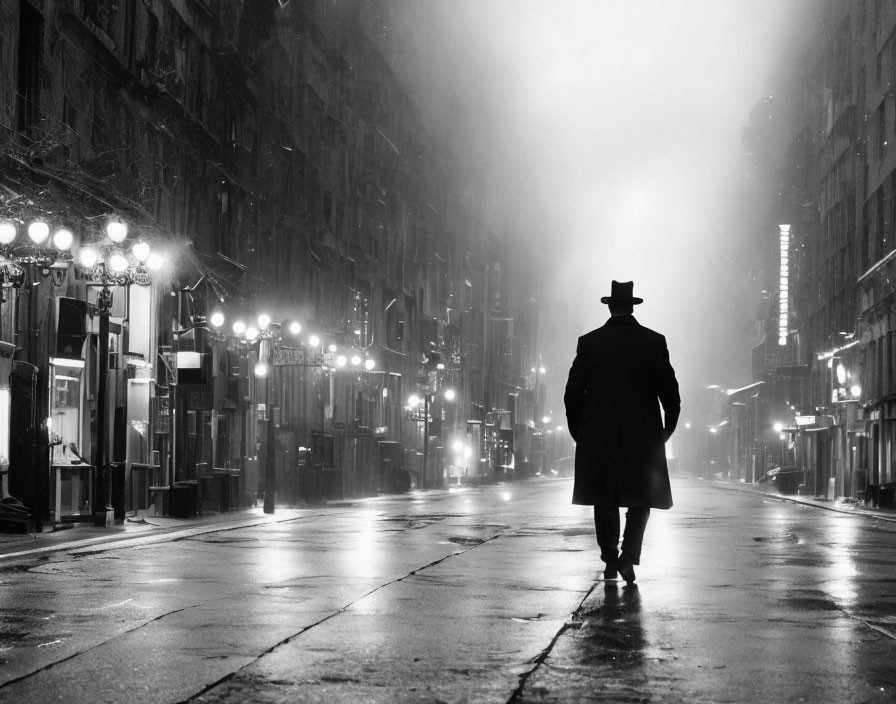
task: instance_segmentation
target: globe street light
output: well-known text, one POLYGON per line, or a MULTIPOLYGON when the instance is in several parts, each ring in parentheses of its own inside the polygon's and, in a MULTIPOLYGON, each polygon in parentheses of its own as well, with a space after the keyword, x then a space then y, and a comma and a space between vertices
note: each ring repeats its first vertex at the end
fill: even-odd
MULTIPOLYGON (((109 526, 114 520, 114 510, 111 505, 111 473, 106 452, 107 439, 106 402, 109 364, 109 320, 114 296, 109 286, 148 285, 152 282, 145 263, 153 254, 159 262, 161 257, 143 240, 138 241, 129 252, 123 247, 128 234, 127 224, 118 219, 112 219, 107 225, 104 240, 83 245, 79 253, 79 263, 87 278, 101 285, 93 310, 99 317, 98 344, 97 404, 94 447, 96 474, 94 512, 94 525, 99 526, 109 526)), ((69 237, 65 234, 57 232, 53 242, 69 243, 69 237)), ((176 395, 172 411, 176 414, 176 395)))
MULTIPOLYGON (((27 283, 27 322, 21 333, 25 338, 25 359, 37 369, 36 388, 45 388, 46 360, 40 344, 39 300, 45 287, 38 287, 39 280, 38 271, 44 277, 51 277, 52 284, 58 286, 63 283, 65 273, 72 261, 70 250, 74 242, 74 234, 65 227, 57 229, 51 240, 51 226, 43 220, 32 221, 23 229, 27 236, 16 243, 19 231, 15 220, 0 220, 0 302, 7 302, 6 288, 23 288, 27 283)), ((10 476, 18 480, 18 473, 23 474, 22 489, 30 485, 30 497, 27 502, 33 506, 34 531, 39 532, 43 529, 43 511, 44 503, 42 478, 49 464, 49 429, 46 422, 48 397, 44 394, 38 394, 35 399, 34 416, 41 421, 30 426, 28 444, 35 449, 29 453, 29 459, 15 462, 15 468, 10 476)))
MULTIPOLYGON (((415 394, 410 395, 407 402, 408 408, 413 411, 412 418, 417 421, 422 421, 424 425, 424 445, 421 482, 421 488, 427 489, 427 473, 429 438, 430 410, 432 402, 435 396, 434 392, 428 391, 423 394, 422 398, 415 394), (418 411, 422 403, 422 414, 418 411)), ((446 389, 443 393, 443 398, 450 400, 455 397, 453 389, 446 389)))

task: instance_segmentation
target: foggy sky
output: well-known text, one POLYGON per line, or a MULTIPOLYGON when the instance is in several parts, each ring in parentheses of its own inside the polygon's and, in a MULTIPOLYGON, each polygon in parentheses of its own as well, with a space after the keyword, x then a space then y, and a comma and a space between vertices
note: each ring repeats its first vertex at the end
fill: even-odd
MULTIPOLYGON (((455 87, 464 90, 472 121, 487 122, 511 135, 519 153, 492 155, 509 170, 522 170, 534 200, 525 204, 540 230, 549 234, 551 259, 546 296, 569 308, 569 325, 555 353, 573 358, 576 336, 603 323, 608 313, 598 298, 609 293, 611 279, 635 281, 635 293, 646 300, 635 312, 641 323, 665 333, 683 386, 734 385, 747 382, 727 357, 745 316, 738 306, 749 263, 732 261, 736 237, 743 236, 738 191, 743 169, 741 130, 753 105, 762 97, 797 6, 781 0, 642 0, 635 2, 592 0, 454 0, 442 4, 455 87)), ((552 340, 541 341, 542 349, 551 350, 552 340)))

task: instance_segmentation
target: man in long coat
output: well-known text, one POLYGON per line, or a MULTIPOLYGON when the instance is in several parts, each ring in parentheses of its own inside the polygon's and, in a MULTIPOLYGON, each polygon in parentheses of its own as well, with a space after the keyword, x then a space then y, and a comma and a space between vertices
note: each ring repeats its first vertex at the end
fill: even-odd
POLYGON ((580 337, 564 395, 569 430, 576 443, 573 504, 594 505, 595 527, 606 579, 616 578, 618 572, 630 585, 635 579, 633 565, 639 564, 643 537, 651 508, 669 509, 672 500, 664 445, 675 429, 680 413, 680 394, 664 336, 640 325, 632 315, 634 306, 644 299, 633 297, 633 283, 612 281, 611 296, 601 298, 601 302, 609 305, 611 316, 603 326, 580 337), (620 533, 619 507, 628 507, 621 553, 618 548, 620 533))

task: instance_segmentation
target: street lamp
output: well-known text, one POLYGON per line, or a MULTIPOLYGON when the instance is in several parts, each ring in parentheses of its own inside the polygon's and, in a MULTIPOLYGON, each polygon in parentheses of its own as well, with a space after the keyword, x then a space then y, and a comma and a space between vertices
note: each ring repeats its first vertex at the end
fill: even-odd
POLYGON ((93 310, 99 317, 98 346, 97 404, 95 430, 94 461, 96 471, 94 513, 94 525, 99 526, 109 526, 114 520, 114 511, 111 505, 111 474, 108 467, 106 415, 109 362, 109 319, 112 308, 113 296, 110 286, 151 285, 151 278, 147 266, 151 256, 155 265, 160 262, 159 255, 151 251, 150 245, 143 240, 136 241, 129 252, 123 247, 128 234, 127 224, 117 219, 111 219, 106 226, 105 239, 83 245, 79 253, 78 264, 88 280, 101 284, 93 310))
POLYGON ((270 378, 273 372, 272 365, 274 361, 274 348, 279 344, 281 336, 281 324, 272 322, 271 317, 265 313, 260 313, 256 319, 257 325, 248 325, 240 319, 233 324, 234 333, 243 337, 248 344, 258 343, 258 359, 253 370, 256 381, 264 380, 265 388, 265 424, 266 452, 264 474, 264 494, 263 509, 264 513, 273 514, 275 510, 276 488, 276 462, 274 416, 270 396, 270 378))
MULTIPOLYGON (((411 413, 411 418, 416 421, 423 422, 424 428, 424 446, 421 479, 421 489, 427 489, 427 469, 429 450, 429 439, 430 409, 435 396, 434 392, 428 391, 423 394, 422 400, 419 395, 413 394, 408 397, 407 406, 411 413), (422 414, 419 410, 422 403, 422 414)), ((443 398, 450 401, 454 399, 456 394, 455 390, 448 388, 443 393, 443 398)))
POLYGON ((32 425, 34 435, 28 439, 28 459, 20 463, 30 468, 30 480, 23 478, 22 488, 30 484, 32 517, 35 532, 42 531, 44 502, 41 478, 49 461, 49 429, 46 424, 48 398, 44 390, 47 386, 43 377, 47 367, 40 353, 40 321, 38 300, 40 279, 37 272, 56 286, 61 285, 72 260, 70 251, 74 241, 74 234, 67 228, 57 228, 51 239, 51 227, 46 221, 38 219, 25 226, 22 220, 4 219, 0 221, 0 303, 7 301, 6 290, 10 288, 23 288, 27 295, 27 321, 25 349, 27 361, 34 367, 36 388, 43 390, 36 395, 34 412, 40 423, 32 425), (27 237, 19 237, 20 228, 24 228, 27 237))
MULTIPOLYGON (((295 338, 302 330, 302 325, 297 321, 288 319, 275 324, 269 314, 262 312, 251 323, 239 317, 231 324, 231 329, 242 351, 257 346, 258 358, 251 372, 257 383, 264 379, 265 387, 264 405, 265 409, 265 426, 266 450, 264 462, 264 498, 263 509, 265 513, 274 513, 276 496, 276 433, 275 414, 271 402, 271 379, 275 367, 281 367, 281 372, 278 376, 281 386, 284 382, 282 367, 297 364, 295 356, 289 353, 299 349, 281 346, 284 329, 295 338)), ((223 312, 215 311, 209 319, 214 328, 222 328, 226 321, 223 312)), ((246 437, 246 420, 244 416, 241 423, 241 454, 245 457, 246 437)), ((246 475, 242 474, 241 482, 246 480, 246 475)), ((309 366, 305 363, 299 366, 309 366)), ((277 398, 282 398, 282 392, 277 398)))

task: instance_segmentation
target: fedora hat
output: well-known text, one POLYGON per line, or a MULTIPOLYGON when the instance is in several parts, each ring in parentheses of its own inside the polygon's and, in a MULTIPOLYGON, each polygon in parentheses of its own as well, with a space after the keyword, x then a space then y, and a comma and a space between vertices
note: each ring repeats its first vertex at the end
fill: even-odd
POLYGON ((631 304, 635 305, 643 302, 643 298, 633 297, 633 282, 618 282, 613 280, 611 286, 611 295, 600 298, 602 304, 631 304))

